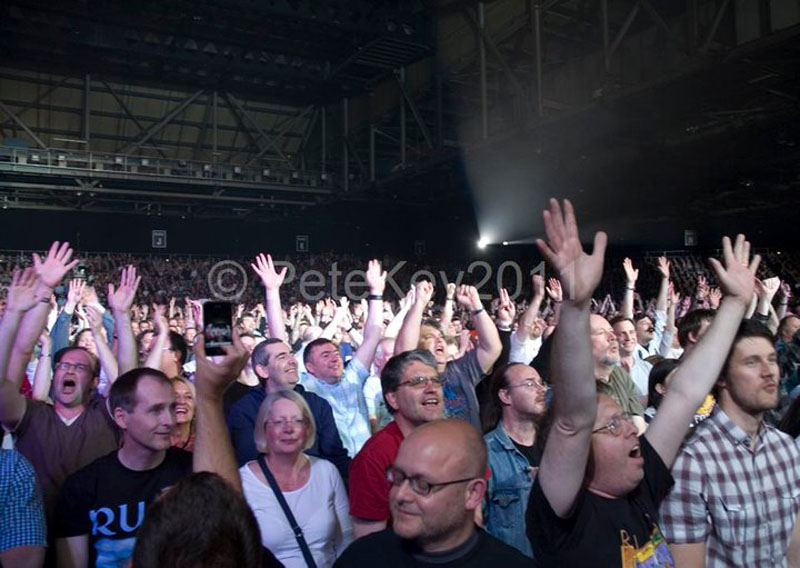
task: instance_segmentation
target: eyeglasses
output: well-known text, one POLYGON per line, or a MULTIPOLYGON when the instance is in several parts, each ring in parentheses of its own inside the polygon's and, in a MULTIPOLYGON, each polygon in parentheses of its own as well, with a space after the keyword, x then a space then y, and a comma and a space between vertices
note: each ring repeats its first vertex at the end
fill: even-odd
POLYGON ((506 390, 510 390, 514 388, 523 387, 527 389, 535 389, 542 388, 545 390, 549 390, 549 385, 539 380, 533 379, 526 379, 521 383, 514 385, 510 385, 503 387, 506 390))
POLYGON ((613 436, 617 437, 621 435, 623 428, 623 423, 627 422, 633 426, 633 419, 631 413, 622 413, 612 417, 606 425, 592 431, 592 434, 606 431, 613 436))
POLYGON ((274 428, 278 428, 282 429, 288 424, 295 428, 298 428, 306 425, 307 423, 306 419, 302 418, 293 418, 295 419, 267 420, 266 423, 274 428))
POLYGON ((74 370, 82 373, 86 373, 90 371, 90 367, 84 364, 75 364, 67 362, 60 362, 56 364, 55 369, 67 372, 74 370))
POLYGON ((434 488, 441 487, 458 483, 462 483, 471 481, 477 477, 472 477, 445 482, 439 483, 432 483, 420 478, 408 476, 403 472, 391 465, 386 469, 386 479, 395 487, 400 487, 408 479, 409 485, 413 492, 421 496, 428 496, 434 488))
POLYGON ((397 386, 399 387, 404 386, 408 386, 412 388, 421 388, 425 386, 430 382, 435 386, 440 386, 444 384, 444 379, 439 376, 431 377, 421 376, 417 376, 404 381, 399 382, 397 386))

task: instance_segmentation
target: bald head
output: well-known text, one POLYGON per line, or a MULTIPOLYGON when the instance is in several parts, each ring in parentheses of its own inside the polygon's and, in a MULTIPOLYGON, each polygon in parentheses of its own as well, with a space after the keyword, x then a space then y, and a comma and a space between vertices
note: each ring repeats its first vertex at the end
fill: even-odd
POLYGON ((437 468, 445 475, 453 474, 457 477, 465 477, 469 476, 482 477, 486 469, 488 457, 484 440, 476 429, 467 422, 459 420, 438 420, 421 425, 408 435, 401 446, 400 452, 405 448, 407 453, 423 458, 431 457, 437 468))

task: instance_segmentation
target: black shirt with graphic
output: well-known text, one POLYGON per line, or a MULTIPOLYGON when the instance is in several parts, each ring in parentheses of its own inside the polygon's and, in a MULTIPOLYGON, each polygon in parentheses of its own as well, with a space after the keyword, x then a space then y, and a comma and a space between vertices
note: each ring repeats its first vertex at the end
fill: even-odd
POLYGON ((169 448, 161 464, 151 470, 135 471, 127 468, 119 461, 116 450, 100 458, 69 476, 61 489, 57 507, 55 534, 57 539, 89 534, 90 565, 100 568, 125 565, 132 555, 137 531, 144 519, 146 509, 162 490, 176 483, 192 471, 192 454, 176 448, 169 448))
POLYGON ((644 478, 634 490, 624 497, 616 499, 601 497, 583 488, 577 498, 572 515, 565 519, 559 518, 552 509, 543 492, 537 478, 531 491, 527 514, 527 530, 534 554, 540 566, 561 568, 595 566, 607 568, 674 567, 674 560, 657 524, 659 506, 673 485, 673 479, 663 461, 644 436, 639 438, 644 462, 644 478))

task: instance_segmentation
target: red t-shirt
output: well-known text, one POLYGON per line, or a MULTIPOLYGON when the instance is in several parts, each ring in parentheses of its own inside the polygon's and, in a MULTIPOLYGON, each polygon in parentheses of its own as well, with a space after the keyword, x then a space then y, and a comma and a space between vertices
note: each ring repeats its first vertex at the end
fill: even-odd
POLYGON ((351 462, 349 473, 350 514, 355 517, 375 521, 390 521, 389 494, 391 485, 386 479, 386 470, 394 461, 404 437, 397 424, 393 421, 369 439, 351 462))

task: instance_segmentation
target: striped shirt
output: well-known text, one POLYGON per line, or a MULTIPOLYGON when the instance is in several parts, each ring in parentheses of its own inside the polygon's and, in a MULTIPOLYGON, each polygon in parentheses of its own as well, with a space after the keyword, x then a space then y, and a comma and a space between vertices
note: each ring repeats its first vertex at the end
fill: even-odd
POLYGON ((660 512, 662 533, 673 544, 705 542, 706 568, 768 566, 772 568, 785 567, 791 538, 800 507, 800 451, 791 437, 763 423, 753 445, 748 435, 717 406, 709 418, 695 428, 680 451, 672 470, 675 483, 671 493, 662 503, 660 512))
POLYGON ((346 366, 339 382, 330 384, 307 372, 303 377, 302 384, 307 390, 316 394, 323 398, 330 404, 343 445, 351 458, 355 456, 371 435, 366 402, 363 390, 364 383, 370 374, 357 357, 353 357, 346 366))

